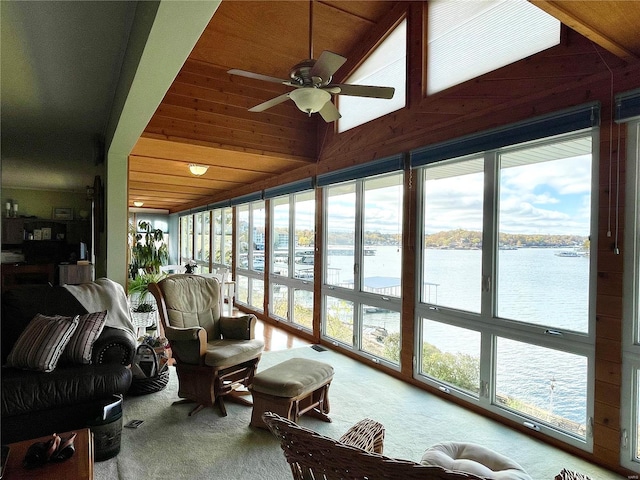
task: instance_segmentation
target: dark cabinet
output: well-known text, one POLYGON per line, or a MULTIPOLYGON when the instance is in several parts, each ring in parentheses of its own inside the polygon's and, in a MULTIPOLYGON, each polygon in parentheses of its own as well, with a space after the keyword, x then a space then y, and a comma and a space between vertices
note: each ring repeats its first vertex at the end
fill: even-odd
POLYGON ((20 264, 16 265, 10 264, 3 264, 0 272, 1 282, 1 290, 4 292, 12 288, 28 285, 54 283, 54 272, 55 268, 53 264, 47 264, 26 265, 20 264))
POLYGON ((18 218, 5 218, 2 222, 2 244, 21 244, 24 239, 24 219, 18 218))

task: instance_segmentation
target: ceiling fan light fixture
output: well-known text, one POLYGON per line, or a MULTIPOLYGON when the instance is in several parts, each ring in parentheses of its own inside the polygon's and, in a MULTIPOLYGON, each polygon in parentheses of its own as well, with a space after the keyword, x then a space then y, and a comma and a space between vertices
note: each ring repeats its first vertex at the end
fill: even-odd
POLYGON ((204 175, 207 171, 209 167, 209 166, 205 165, 193 164, 189 164, 189 169, 192 174, 196 176, 200 176, 204 175))
POLYGON ((313 113, 320 111, 323 107, 331 98, 331 94, 326 91, 316 88, 299 88, 289 93, 289 96, 300 110, 306 113, 310 116, 313 113))

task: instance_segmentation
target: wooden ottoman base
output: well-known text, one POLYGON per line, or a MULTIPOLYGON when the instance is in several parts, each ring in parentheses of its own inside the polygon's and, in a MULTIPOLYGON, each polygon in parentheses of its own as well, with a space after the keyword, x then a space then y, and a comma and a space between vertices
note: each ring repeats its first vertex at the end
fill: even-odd
POLYGON ((269 411, 295 422, 305 413, 327 422, 332 422, 328 415, 330 409, 328 395, 329 387, 333 377, 333 368, 326 364, 309 360, 296 358, 287 361, 270 368, 256 375, 250 388, 253 398, 253 406, 251 422, 251 426, 268 429, 267 425, 262 421, 262 413, 269 411), (295 376, 295 371, 292 376, 291 367, 295 364, 296 368, 304 372, 300 379, 288 381, 288 377, 295 376), (277 396, 273 390, 282 385, 282 393, 277 396), (279 384, 275 385, 269 381, 275 378, 281 378, 279 384), (287 396, 292 390, 296 394, 292 396, 287 396))

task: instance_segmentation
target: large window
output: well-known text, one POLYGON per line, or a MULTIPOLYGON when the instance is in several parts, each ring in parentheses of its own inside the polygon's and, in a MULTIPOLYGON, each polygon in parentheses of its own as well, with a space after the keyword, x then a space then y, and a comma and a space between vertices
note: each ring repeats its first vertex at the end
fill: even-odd
POLYGON ((428 14, 427 93, 432 94, 479 76, 559 44, 560 38, 560 22, 551 16, 525 0, 486 0, 482 1, 454 0, 430 0, 428 14))
POLYGON ((323 334, 333 341, 354 350, 394 365, 399 365, 400 323, 401 270, 403 175, 399 173, 391 173, 327 186, 324 191, 326 219, 325 256, 323 295, 324 303, 323 334))
POLYGON ((423 269, 421 295, 422 302, 476 313, 480 312, 483 222, 484 160, 481 156, 444 162, 425 169, 423 190, 424 206, 424 232, 423 269))
POLYGON ((311 190, 279 196, 271 200, 272 213, 271 218, 273 249, 271 253, 272 263, 270 289, 271 293, 270 312, 274 317, 290 322, 308 330, 313 330, 313 298, 315 247, 315 191, 311 190))
POLYGON ((193 259, 195 259, 201 271, 209 271, 210 253, 210 237, 211 227, 210 225, 211 211, 205 211, 194 214, 195 221, 194 252, 193 259))
POLYGON ((179 263, 183 265, 185 264, 194 258, 193 251, 193 215, 185 215, 180 218, 180 256, 179 263))
POLYGON ((258 311, 264 311, 264 282, 263 275, 265 263, 265 208, 264 201, 256 201, 242 204, 236 207, 237 225, 236 257, 237 261, 236 277, 237 285, 237 302, 249 306, 258 311))
POLYGON ((628 145, 626 166, 627 172, 625 207, 626 211, 625 224, 625 249, 621 252, 624 256, 625 273, 624 286, 624 331, 622 392, 621 413, 622 418, 621 459, 622 465, 636 472, 640 472, 640 164, 640 121, 636 120, 625 125, 628 145))
POLYGON ((420 169, 422 217, 421 236, 421 287, 417 315, 419 365, 418 377, 444 391, 468 400, 525 425, 588 450, 593 444, 589 428, 593 405, 589 386, 594 374, 593 305, 590 294, 594 286, 591 253, 593 170, 591 129, 486 151, 480 153, 428 163, 420 169))
POLYGON ((560 329, 587 333, 589 328, 590 246, 592 169, 590 136, 579 136, 522 148, 506 149, 500 153, 498 228, 499 248, 497 258, 497 316, 560 329))
POLYGON ((232 223, 233 219, 231 206, 212 210, 212 218, 213 254, 212 263, 214 268, 230 268, 232 263, 232 223))

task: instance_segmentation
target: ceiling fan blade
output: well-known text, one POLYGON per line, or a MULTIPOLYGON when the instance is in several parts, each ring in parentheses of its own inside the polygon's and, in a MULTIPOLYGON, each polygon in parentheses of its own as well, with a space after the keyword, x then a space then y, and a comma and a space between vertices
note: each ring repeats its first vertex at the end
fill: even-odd
POLYGON ((312 68, 310 74, 313 77, 319 77, 326 81, 328 81, 337 70, 345 63, 347 59, 340 55, 324 50, 312 68))
POLYGON ((284 102, 289 99, 289 93, 284 94, 272 99, 257 105, 249 109, 250 112, 261 112, 267 109, 284 102))
POLYGON ((336 84, 331 84, 326 87, 326 89, 331 89, 332 93, 336 93, 344 95, 388 99, 392 99, 395 92, 395 88, 391 87, 372 86, 362 85, 336 84), (340 91, 335 91, 336 86, 340 91))
POLYGON ((327 101, 323 108, 318 112, 327 123, 332 122, 338 120, 341 116, 338 110, 335 106, 331 101, 327 101))
POLYGON ((227 71, 228 74, 241 76, 254 79, 266 81, 274 83, 283 84, 288 84, 289 81, 269 76, 237 69, 232 69, 227 71))

